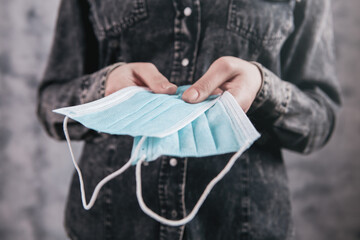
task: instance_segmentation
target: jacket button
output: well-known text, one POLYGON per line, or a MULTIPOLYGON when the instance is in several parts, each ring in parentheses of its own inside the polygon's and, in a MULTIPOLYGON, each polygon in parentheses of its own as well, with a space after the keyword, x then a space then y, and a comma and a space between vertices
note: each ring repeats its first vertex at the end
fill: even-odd
POLYGON ((176 218, 177 216, 177 211, 176 210, 172 210, 171 213, 172 218, 176 218))
POLYGON ((177 164, 177 159, 173 158, 171 158, 169 164, 171 165, 169 166, 175 167, 177 164))
POLYGON ((183 67, 185 67, 189 64, 189 60, 186 58, 184 58, 181 63, 183 67))
POLYGON ((190 16, 192 12, 191 8, 190 7, 186 7, 184 10, 184 15, 186 16, 190 16))

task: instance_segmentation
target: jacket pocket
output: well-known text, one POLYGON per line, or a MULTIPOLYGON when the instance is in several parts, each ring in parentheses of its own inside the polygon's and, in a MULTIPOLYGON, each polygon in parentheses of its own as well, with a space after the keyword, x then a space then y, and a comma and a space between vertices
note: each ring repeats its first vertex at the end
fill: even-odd
POLYGON ((90 18, 94 26, 95 32, 98 38, 102 39, 106 37, 117 36, 130 27, 131 27, 148 16, 147 8, 146 4, 146 0, 124 0, 120 1, 108 0, 89 0, 90 4, 90 18))
POLYGON ((292 12, 293 0, 230 0, 229 10, 227 22, 227 29, 249 40, 258 45, 264 46, 269 45, 273 45, 277 43, 281 43, 289 35, 293 28, 293 14, 292 12))

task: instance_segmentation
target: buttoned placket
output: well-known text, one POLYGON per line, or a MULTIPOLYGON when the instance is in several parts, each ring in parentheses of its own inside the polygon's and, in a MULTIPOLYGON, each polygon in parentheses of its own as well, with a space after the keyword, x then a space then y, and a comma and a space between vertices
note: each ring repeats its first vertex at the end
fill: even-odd
MULTIPOLYGON (((200 4, 199 0, 192 1, 190 0, 174 0, 173 3, 175 12, 174 27, 174 54, 170 81, 178 85, 191 84, 193 80, 197 56, 200 33, 200 4)), ((161 157, 161 167, 159 177, 159 200, 160 214, 165 217, 173 220, 180 219, 186 216, 185 199, 185 187, 187 159, 185 158, 161 157)), ((173 227, 165 225, 160 225, 160 239, 182 240, 185 226, 173 227)))
MULTIPOLYGON (((163 156, 161 159, 161 165, 160 169, 158 190, 159 196, 159 200, 160 214, 164 217, 168 219, 175 220, 185 217, 186 213, 185 206, 185 183, 186 179, 187 159, 182 158, 178 158, 168 157, 163 156)), ((174 227, 169 226, 161 224, 160 229, 160 239, 163 240, 167 239, 174 240, 182 240, 184 231, 184 226, 174 227)))
POLYGON ((174 28, 174 53, 172 69, 170 77, 170 81, 178 85, 191 84, 194 80, 194 75, 197 57, 200 35, 201 23, 200 8, 200 4, 199 0, 192 1, 188 0, 174 0, 173 2, 175 11, 174 28))

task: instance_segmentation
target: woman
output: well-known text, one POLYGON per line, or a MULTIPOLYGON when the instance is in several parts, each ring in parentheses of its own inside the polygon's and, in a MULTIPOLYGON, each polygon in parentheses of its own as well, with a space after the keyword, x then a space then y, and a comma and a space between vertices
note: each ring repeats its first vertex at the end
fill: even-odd
MULTIPOLYGON (((54 138, 64 139, 61 116, 51 113, 52 109, 85 103, 101 98, 127 86, 136 85, 146 86, 156 93, 174 94, 179 85, 193 84, 182 96, 185 101, 195 103, 205 99, 211 94, 229 91, 248 115, 262 136, 250 149, 243 154, 226 177, 215 187, 194 219, 185 226, 171 227, 157 223, 142 212, 135 200, 135 179, 132 171, 128 171, 105 186, 102 190, 93 208, 88 211, 82 209, 78 179, 74 176, 70 189, 66 210, 65 225, 70 239, 293 239, 293 233, 289 195, 286 173, 280 149, 285 148, 304 153, 309 153, 323 146, 333 131, 336 109, 339 104, 339 89, 334 71, 333 43, 330 0, 232 0, 194 1, 130 0, 125 1, 106 0, 62 0, 59 13, 55 37, 47 68, 39 92, 38 114, 48 133, 54 138)), ((143 173, 144 197, 152 209, 169 219, 182 219, 193 207, 206 185, 223 167, 232 154, 201 158, 178 158, 164 156, 144 167, 143 173)), ((88 200, 96 184, 105 176, 122 166, 129 159, 133 138, 126 136, 114 136, 98 133, 73 122, 69 126, 70 138, 86 141, 79 165, 84 173, 85 187, 88 200)))

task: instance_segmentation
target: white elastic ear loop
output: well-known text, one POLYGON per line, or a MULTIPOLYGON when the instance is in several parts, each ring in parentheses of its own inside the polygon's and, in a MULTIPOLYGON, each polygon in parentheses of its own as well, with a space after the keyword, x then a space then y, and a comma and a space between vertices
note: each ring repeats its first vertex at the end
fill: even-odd
POLYGON ((149 216, 155 220, 163 224, 171 226, 178 226, 186 224, 192 220, 195 216, 212 189, 230 170, 236 161, 244 151, 248 148, 249 144, 250 143, 246 142, 243 147, 242 147, 231 157, 229 161, 220 173, 213 179, 210 182, 206 187, 190 214, 182 219, 178 220, 170 220, 163 217, 152 211, 144 202, 142 195, 141 172, 141 165, 144 159, 144 156, 137 162, 136 167, 136 193, 139 205, 142 210, 149 216))
POLYGON ((101 189, 105 184, 114 178, 121 174, 131 166, 132 161, 136 158, 141 147, 146 138, 145 136, 142 137, 137 146, 135 149, 134 154, 125 165, 116 171, 104 178, 97 184, 91 197, 89 203, 86 203, 86 198, 84 184, 83 180, 82 173, 75 159, 72 148, 70 138, 68 132, 67 126, 68 120, 68 116, 65 116, 63 124, 63 128, 65 135, 66 140, 69 148, 73 164, 78 174, 80 185, 81 196, 82 202, 84 209, 88 210, 92 208, 101 189))

